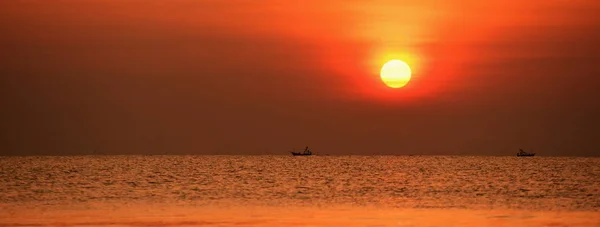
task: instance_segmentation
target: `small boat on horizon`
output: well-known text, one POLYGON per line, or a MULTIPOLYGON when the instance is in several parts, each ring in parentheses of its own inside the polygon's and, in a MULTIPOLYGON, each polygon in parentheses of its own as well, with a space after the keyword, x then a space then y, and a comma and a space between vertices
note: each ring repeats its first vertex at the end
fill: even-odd
POLYGON ((522 149, 518 149, 520 150, 517 154, 518 157, 524 157, 531 156, 535 156, 535 153, 528 153, 522 150, 522 149))
POLYGON ((312 155, 312 151, 307 147, 309 146, 306 146, 304 151, 302 152, 295 152, 293 151, 291 152, 293 156, 308 156, 312 155))

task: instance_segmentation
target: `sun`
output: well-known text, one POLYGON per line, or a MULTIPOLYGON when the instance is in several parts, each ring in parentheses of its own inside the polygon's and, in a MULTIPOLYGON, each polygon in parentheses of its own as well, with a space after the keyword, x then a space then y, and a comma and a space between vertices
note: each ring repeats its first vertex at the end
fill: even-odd
POLYGON ((411 77, 411 70, 408 64, 400 60, 390 60, 382 66, 380 76, 382 80, 388 87, 395 88, 399 88, 403 87, 410 81, 411 77))

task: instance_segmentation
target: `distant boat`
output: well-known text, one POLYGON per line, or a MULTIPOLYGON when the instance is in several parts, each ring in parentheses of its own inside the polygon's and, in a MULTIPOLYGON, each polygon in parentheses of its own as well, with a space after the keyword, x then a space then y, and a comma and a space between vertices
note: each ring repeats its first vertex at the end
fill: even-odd
POLYGON ((295 152, 293 151, 291 152, 293 156, 308 156, 312 155, 312 153, 308 147, 308 145, 303 152, 295 152))
POLYGON ((518 149, 520 150, 517 154, 518 157, 524 156, 522 157, 529 156, 535 156, 535 153, 528 153, 522 150, 522 149, 518 149))

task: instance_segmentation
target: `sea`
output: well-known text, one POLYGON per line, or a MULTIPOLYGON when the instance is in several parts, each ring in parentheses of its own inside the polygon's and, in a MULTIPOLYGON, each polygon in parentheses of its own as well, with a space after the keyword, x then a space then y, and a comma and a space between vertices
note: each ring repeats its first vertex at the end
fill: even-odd
POLYGON ((0 226, 258 226, 497 226, 600 226, 600 157, 541 157, 491 156, 356 156, 218 155, 115 155, 111 156, 42 156, 0 157, 0 226))

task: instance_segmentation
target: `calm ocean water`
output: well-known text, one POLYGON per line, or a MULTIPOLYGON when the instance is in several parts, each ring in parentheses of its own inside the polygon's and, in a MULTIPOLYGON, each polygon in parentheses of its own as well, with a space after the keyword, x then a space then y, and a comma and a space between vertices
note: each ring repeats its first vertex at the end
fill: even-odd
MULTIPOLYGON (((362 210, 364 216, 374 210, 411 210, 404 213, 428 210, 442 212, 486 212, 505 211, 511 213, 536 212, 581 214, 580 220, 598 221, 583 226, 600 226, 600 158, 538 157, 390 156, 318 156, 304 157, 282 156, 72 156, 68 157, 0 157, 0 208, 4 210, 0 225, 37 225, 59 220, 45 220, 26 210, 51 211, 57 217, 69 217, 69 212, 91 212, 95 210, 119 210, 134 204, 169 206, 190 209, 232 210, 241 207, 276 212, 293 207, 328 214, 351 209, 354 216, 362 210), (38 221, 29 222, 26 216, 38 221)), ((267 222, 258 222, 253 226, 267 226, 267 222)), ((281 221, 280 215, 267 220, 281 221)), ((201 222, 185 222, 193 227, 201 222)), ((107 216, 91 213, 88 217, 107 216)), ((109 223, 97 222, 96 225, 114 225, 109 223)), ((180 213, 179 217, 191 217, 180 213)), ((350 226, 341 224, 332 226, 350 226)), ((223 219, 232 218, 225 215, 223 219)))

